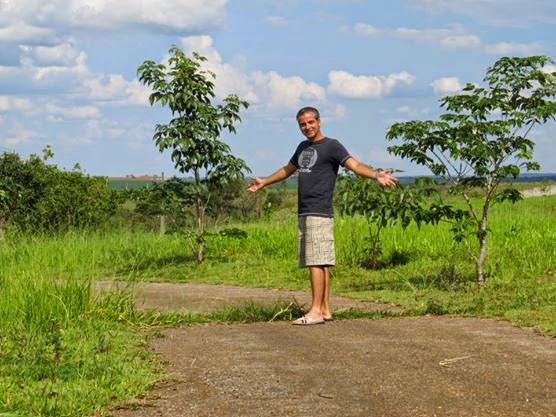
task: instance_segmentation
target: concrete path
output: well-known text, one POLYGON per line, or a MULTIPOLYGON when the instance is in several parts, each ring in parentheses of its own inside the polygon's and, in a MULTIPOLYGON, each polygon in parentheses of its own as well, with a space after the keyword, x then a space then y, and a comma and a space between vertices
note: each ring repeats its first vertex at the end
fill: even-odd
POLYGON ((165 337, 153 341, 151 348, 168 367, 169 379, 157 387, 148 398, 135 403, 143 407, 115 410, 115 417, 249 416, 394 417, 471 416, 545 417, 556 416, 556 340, 497 321, 468 318, 421 317, 416 318, 337 321, 318 326, 296 327, 283 322, 242 325, 199 325, 163 330, 165 337))
MULTIPOLYGON (((115 417, 251 416, 392 417, 473 417, 556 417, 556 339, 540 335, 532 330, 518 328, 506 322, 472 318, 442 317, 419 317, 371 320, 340 320, 317 326, 293 326, 286 322, 224 325, 192 325, 160 330, 164 336, 153 340, 150 348, 166 367, 168 377, 145 398, 132 401, 112 410, 115 417)), ((307 293, 193 284, 142 284, 135 287, 139 308, 157 308, 161 310, 204 311, 219 307, 226 303, 257 302, 272 302, 293 296, 305 303, 307 293)), ((342 308, 356 306, 374 309, 397 308, 339 298, 335 306, 342 308)), ((102 283, 102 289, 123 285, 102 283)))

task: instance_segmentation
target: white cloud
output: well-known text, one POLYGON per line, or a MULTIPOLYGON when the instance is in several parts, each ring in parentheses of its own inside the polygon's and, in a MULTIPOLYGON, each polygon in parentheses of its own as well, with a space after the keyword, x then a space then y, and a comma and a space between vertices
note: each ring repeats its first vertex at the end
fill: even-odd
POLYGON ((365 75, 357 76, 345 71, 339 71, 330 71, 328 75, 329 80, 329 84, 327 89, 330 94, 334 94, 342 97, 355 98, 379 98, 391 92, 393 88, 400 83, 404 83, 408 86, 414 81, 415 77, 409 73, 405 71, 398 73, 391 74, 386 77, 382 76, 365 75))
POLYGON ((397 113, 408 114, 412 112, 412 110, 409 106, 403 105, 405 106, 400 106, 395 109, 397 113))
POLYGON ((496 26, 503 26, 522 27, 537 23, 556 23, 556 3, 551 0, 460 0, 456 1, 450 0, 412 0, 413 3, 436 14, 446 11, 472 17, 481 22, 496 26))
POLYGON ((463 87, 460 83, 457 77, 444 77, 434 81, 430 84, 434 90, 435 94, 440 95, 452 94, 457 93, 461 91, 463 87))
POLYGON ((88 99, 102 103, 109 103, 119 105, 132 105, 149 106, 148 98, 151 92, 150 88, 140 83, 136 78, 129 82, 120 74, 109 74, 107 75, 92 75, 84 80, 80 89, 81 93, 80 95, 88 99))
MULTIPOLYGON (((16 0, 0 2, 0 25, 4 22, 12 25, 18 22, 23 22, 24 27, 28 26, 32 28, 48 22, 60 27, 72 27, 117 30, 127 27, 145 26, 156 30, 171 31, 180 33, 198 31, 202 29, 217 27, 224 23, 226 0, 212 0, 208 2, 201 0, 154 0, 146 1, 124 0, 50 0, 46 3, 42 0, 16 0)), ((31 32, 28 28, 27 31, 19 30, 28 37, 31 32)))
MULTIPOLYGON (((16 20, 2 27, 0 18, 0 42, 19 44, 25 43, 26 44, 33 44, 38 42, 42 44, 47 44, 56 40, 57 38, 55 31, 49 28, 34 26, 19 20, 16 20)), ((0 15, 2 10, 2 4, 0 4, 0 15)))
POLYGON ((213 72, 216 76, 215 83, 215 92, 218 97, 223 98, 230 94, 236 94, 241 98, 253 103, 257 103, 261 101, 259 94, 255 92, 249 76, 243 73, 232 65, 224 62, 218 52, 213 46, 213 39, 209 36, 191 36, 182 38, 182 44, 186 53, 191 54, 194 50, 207 58, 207 62, 204 63, 203 67, 213 72))
POLYGON ((517 54, 520 55, 530 55, 535 54, 540 52, 543 48, 542 44, 538 42, 528 43, 499 42, 495 44, 485 46, 485 51, 492 54, 503 55, 517 54))
POLYGON ((264 21, 269 25, 278 27, 285 26, 289 23, 288 22, 284 17, 280 16, 265 16, 264 21))
POLYGON ((127 87, 125 88, 125 92, 127 96, 126 102, 129 104, 145 106, 149 106, 149 97, 151 90, 146 86, 142 84, 136 79, 135 79, 128 83, 127 87))
POLYGON ((356 148, 351 152, 357 159, 361 161, 377 168, 387 169, 396 167, 402 159, 389 153, 386 149, 386 145, 383 147, 373 147, 369 149, 360 150, 356 148))
POLYGON ((0 136, 0 144, 10 147, 24 144, 41 137, 39 133, 27 129, 19 123, 15 123, 10 131, 4 137, 0 136))
POLYGON ((305 103, 314 103, 315 105, 326 102, 326 90, 321 86, 313 82, 307 82, 299 76, 285 77, 274 71, 265 73, 259 72, 253 74, 252 79, 256 91, 261 91, 266 100, 266 105, 272 108, 280 108, 295 109, 301 106, 305 103))
POLYGON ((357 34, 361 36, 375 36, 381 34, 382 32, 381 30, 369 24, 363 23, 356 23, 353 28, 354 32, 357 34))
POLYGON ((12 110, 29 110, 33 107, 30 100, 17 97, 13 96, 7 96, 3 95, 5 96, 0 96, 0 112, 4 112, 12 110))
POLYGON ((459 26, 451 26, 453 27, 438 29, 421 29, 399 28, 393 32, 394 36, 404 39, 408 39, 425 42, 436 43, 447 48, 476 48, 481 45, 481 41, 479 37, 473 34, 467 33, 464 29, 459 26))
MULTIPOLYGON (((407 28, 402 27, 394 29, 384 28, 378 28, 369 24, 363 23, 356 23, 352 29, 353 33, 359 36, 371 37, 381 35, 397 38, 406 39, 422 42, 426 42, 438 44, 446 48, 476 48, 481 46, 481 41, 478 36, 468 32, 460 25, 452 25, 445 28, 427 28, 423 29, 407 28)), ((344 27, 339 28, 343 32, 348 32, 350 28, 344 27)))
POLYGON ((82 106, 62 107, 57 105, 53 103, 47 103, 46 108, 46 112, 54 116, 59 116, 65 119, 86 119, 97 118, 101 116, 101 114, 98 108, 94 106, 82 106))
POLYGON ((71 66, 56 65, 40 66, 36 66, 34 61, 23 61, 23 68, 30 70, 33 74, 33 80, 39 82, 43 81, 45 83, 54 83, 63 82, 64 80, 69 78, 78 79, 88 76, 90 73, 89 69, 86 63, 87 56, 84 51, 79 53, 71 66))
POLYGON ((66 41, 66 42, 53 46, 31 46, 25 45, 19 46, 23 53, 22 62, 25 65, 31 65, 39 67, 48 66, 53 66, 72 67, 84 62, 86 58, 84 53, 75 48, 70 42, 66 41))
POLYGON ((460 35, 448 35, 440 39, 440 44, 443 46, 449 48, 475 48, 481 46, 481 41, 479 37, 475 35, 471 34, 464 34, 460 35))
POLYGON ((94 119, 87 121, 84 127, 85 131, 84 138, 89 142, 99 139, 112 139, 120 137, 127 131, 115 123, 105 119, 94 119))

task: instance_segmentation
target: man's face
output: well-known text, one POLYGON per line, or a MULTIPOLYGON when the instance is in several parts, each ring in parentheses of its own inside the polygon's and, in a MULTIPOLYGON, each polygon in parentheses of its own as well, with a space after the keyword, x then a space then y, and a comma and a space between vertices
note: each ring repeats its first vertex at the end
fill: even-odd
POLYGON ((316 118, 314 112, 308 112, 303 114, 297 119, 300 130, 307 139, 312 140, 317 139, 320 135, 320 120, 316 118))

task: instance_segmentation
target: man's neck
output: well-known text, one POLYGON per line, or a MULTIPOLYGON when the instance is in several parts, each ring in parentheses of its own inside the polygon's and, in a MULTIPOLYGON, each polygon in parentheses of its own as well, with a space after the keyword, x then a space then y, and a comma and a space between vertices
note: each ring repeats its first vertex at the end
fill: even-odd
POLYGON ((324 135, 319 132, 314 138, 308 138, 309 141, 313 143, 324 139, 325 137, 325 135, 324 135))

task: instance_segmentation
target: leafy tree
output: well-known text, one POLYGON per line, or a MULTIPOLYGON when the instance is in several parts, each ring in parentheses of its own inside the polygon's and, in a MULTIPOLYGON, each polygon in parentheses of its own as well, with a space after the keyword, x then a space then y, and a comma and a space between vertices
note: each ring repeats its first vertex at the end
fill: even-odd
POLYGON ((441 107, 447 110, 437 121, 410 121, 393 124, 387 131, 387 138, 401 140, 403 144, 388 147, 389 152, 429 168, 432 173, 445 179, 449 185, 451 193, 462 196, 466 204, 466 210, 450 210, 444 207, 443 214, 450 215, 454 224, 455 238, 466 242, 469 252, 475 263, 477 281, 481 286, 485 281, 484 264, 487 253, 487 239, 489 210, 492 204, 506 200, 514 202, 520 198, 520 193, 513 186, 500 191, 499 186, 504 179, 516 179, 522 170, 529 171, 540 170, 539 164, 533 160, 534 142, 527 137, 535 126, 545 124, 556 117, 556 103, 552 100, 556 93, 556 73, 548 73, 543 67, 552 62, 551 58, 544 56, 521 57, 503 57, 487 69, 483 87, 468 82, 461 94, 441 98, 441 107), (481 187, 485 194, 477 208, 470 199, 469 191, 475 187, 481 187), (473 247, 469 238, 471 233, 475 235, 479 249, 473 247))
POLYGON ((365 252, 365 259, 362 264, 373 269, 379 269, 382 265, 381 260, 382 250, 381 233, 384 228, 399 224, 405 229, 413 220, 419 225, 424 222, 434 221, 435 217, 429 217, 429 210, 426 206, 426 197, 439 195, 434 187, 435 183, 431 178, 418 178, 414 184, 404 185, 399 183, 391 187, 384 187, 374 181, 370 181, 351 175, 346 175, 339 178, 336 196, 336 203, 342 215, 351 215, 360 214, 366 219, 369 233, 366 239, 367 244, 365 252))
POLYGON ((158 64, 150 60, 144 62, 138 69, 138 78, 142 83, 151 87, 153 91, 149 98, 151 105, 158 102, 163 106, 168 106, 174 118, 167 124, 157 124, 153 138, 160 152, 171 150, 171 158, 178 170, 184 174, 192 174, 194 180, 189 186, 187 203, 195 207, 197 230, 197 261, 202 262, 205 249, 205 212, 211 198, 211 188, 243 177, 243 172, 249 170, 244 161, 232 155, 230 147, 219 139, 224 130, 236 133, 235 124, 240 121, 240 109, 248 107, 248 102, 239 99, 237 95, 229 95, 219 104, 214 104, 214 74, 200 68, 206 58, 194 52, 192 58, 187 57, 178 47, 172 46, 167 64, 158 64))

